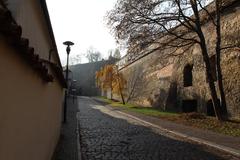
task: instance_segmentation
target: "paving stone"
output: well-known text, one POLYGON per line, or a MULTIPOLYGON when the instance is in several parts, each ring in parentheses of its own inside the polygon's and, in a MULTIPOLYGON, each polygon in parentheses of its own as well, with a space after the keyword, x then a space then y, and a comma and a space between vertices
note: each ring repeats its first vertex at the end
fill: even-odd
POLYGON ((81 97, 79 100, 79 114, 78 118, 80 127, 80 132, 83 160, 153 160, 218 160, 225 159, 221 157, 221 156, 211 152, 201 146, 177 139, 167 137, 159 134, 155 132, 150 128, 144 126, 135 122, 131 122, 129 119, 119 118, 112 114, 113 111, 106 111, 102 112, 101 105, 99 110, 99 104, 89 98, 81 97))
POLYGON ((67 117, 67 123, 63 124, 62 125, 61 134, 60 138, 59 143, 56 149, 56 153, 53 159, 54 160, 78 160, 77 140, 77 121, 76 117, 77 109, 77 102, 73 103, 71 96, 68 100, 67 117))

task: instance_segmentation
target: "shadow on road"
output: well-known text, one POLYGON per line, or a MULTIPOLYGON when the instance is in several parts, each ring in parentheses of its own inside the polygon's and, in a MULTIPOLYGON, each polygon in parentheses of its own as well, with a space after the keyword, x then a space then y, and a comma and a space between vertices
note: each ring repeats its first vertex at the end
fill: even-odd
POLYGON ((175 160, 216 160, 225 159, 218 156, 216 152, 210 151, 205 147, 187 142, 180 139, 171 138, 166 136, 161 135, 161 133, 158 133, 152 129, 142 125, 135 121, 126 118, 119 115, 113 111, 108 110, 103 106, 90 99, 86 98, 79 98, 79 109, 78 118, 80 125, 80 129, 82 152, 83 160, 99 160, 97 159, 106 160, 175 160))
POLYGON ((74 102, 71 97, 68 98, 67 113, 67 123, 62 124, 60 137, 59 140, 58 144, 56 148, 55 154, 52 160, 78 160, 77 139, 77 133, 76 135, 77 129, 77 121, 76 117, 77 109, 77 100, 74 102))

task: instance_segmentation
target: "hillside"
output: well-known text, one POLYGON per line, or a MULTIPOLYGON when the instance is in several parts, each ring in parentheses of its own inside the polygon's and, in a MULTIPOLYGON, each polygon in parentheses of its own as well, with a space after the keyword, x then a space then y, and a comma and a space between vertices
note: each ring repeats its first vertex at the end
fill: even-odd
POLYGON ((90 96, 96 96, 100 95, 100 90, 96 87, 95 82, 95 75, 96 71, 100 70, 100 68, 107 64, 112 64, 116 62, 118 60, 116 59, 112 59, 110 60, 105 60, 96 62, 81 64, 74 65, 69 67, 73 74, 73 79, 77 80, 76 85, 77 91, 77 95, 90 96))

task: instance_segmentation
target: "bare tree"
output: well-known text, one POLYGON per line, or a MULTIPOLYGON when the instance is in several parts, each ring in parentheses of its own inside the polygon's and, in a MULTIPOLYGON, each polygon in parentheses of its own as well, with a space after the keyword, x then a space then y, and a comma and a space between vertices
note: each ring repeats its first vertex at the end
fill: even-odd
POLYGON ((115 49, 113 56, 114 58, 121 59, 121 54, 119 50, 120 49, 115 49))
MULTIPOLYGON (((171 48, 173 49, 184 48, 183 50, 189 49, 192 45, 196 45, 200 46, 203 58, 206 68, 207 78, 216 116, 220 121, 227 117, 226 102, 222 80, 221 65, 220 66, 221 58, 221 22, 220 24, 221 16, 221 9, 223 8, 223 4, 222 0, 216 0, 208 6, 212 7, 206 7, 206 0, 128 0, 118 0, 118 1, 114 9, 108 13, 108 24, 112 30, 118 42, 127 42, 128 46, 128 54, 135 54, 150 45, 156 44, 154 50, 159 49, 171 48), (215 39, 216 45, 215 53, 216 55, 216 63, 218 82, 218 86, 220 90, 220 94, 221 104, 218 103, 218 97, 210 62, 209 46, 206 42, 206 37, 202 29, 203 24, 210 21, 215 27, 214 31, 216 34, 215 39)), ((225 1, 224 5, 234 2, 234 0, 225 1)))
POLYGON ((101 53, 92 47, 88 47, 90 48, 87 50, 86 58, 87 58, 89 62, 95 62, 100 61, 102 56, 101 53))
POLYGON ((79 55, 70 56, 69 63, 71 65, 73 65, 81 63, 81 55, 77 54, 79 55))
POLYGON ((108 59, 117 58, 117 59, 121 59, 121 54, 119 50, 120 49, 112 49, 108 51, 108 59))
POLYGON ((127 97, 126 102, 128 102, 132 100, 134 101, 135 100, 144 93, 141 92, 143 87, 146 86, 146 82, 144 78, 143 69, 142 67, 135 67, 131 69, 129 75, 128 82, 127 80, 126 93, 127 97))

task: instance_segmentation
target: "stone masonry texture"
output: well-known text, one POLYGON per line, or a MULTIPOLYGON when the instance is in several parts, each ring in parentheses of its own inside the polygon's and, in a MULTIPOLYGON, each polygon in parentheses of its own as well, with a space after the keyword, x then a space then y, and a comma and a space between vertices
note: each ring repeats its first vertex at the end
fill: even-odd
MULTIPOLYGON (((171 52, 171 50, 158 50, 132 63, 128 64, 127 57, 123 58, 119 63, 123 62, 120 71, 126 79, 129 85, 132 79, 134 79, 134 75, 138 74, 138 79, 143 79, 137 82, 135 86, 134 94, 129 101, 142 106, 155 107, 183 112, 183 101, 190 100, 196 100, 196 111, 204 113, 207 113, 207 103, 211 99, 206 76, 206 71, 202 56, 200 47, 198 45, 194 45, 188 50, 179 56, 163 58, 162 54, 171 52), (184 69, 187 65, 192 66, 192 86, 184 87, 183 83, 184 69)), ((240 119, 240 50, 236 48, 232 49, 222 50, 221 61, 223 76, 223 83, 225 91, 227 104, 227 110, 230 118, 235 119, 240 119)), ((221 19, 222 41, 222 46, 239 43, 240 39, 240 1, 235 1, 234 5, 230 6, 223 11, 221 19)), ((202 26, 203 31, 209 48, 208 48, 210 57, 215 55, 215 36, 213 24, 208 22, 202 26)), ((128 98, 129 93, 126 89, 125 94, 126 98, 128 98)), ((117 95, 113 95, 115 99, 120 99, 117 95)), ((146 48, 146 52, 152 49, 146 48)), ((175 53, 181 52, 181 48, 175 53)))

